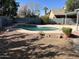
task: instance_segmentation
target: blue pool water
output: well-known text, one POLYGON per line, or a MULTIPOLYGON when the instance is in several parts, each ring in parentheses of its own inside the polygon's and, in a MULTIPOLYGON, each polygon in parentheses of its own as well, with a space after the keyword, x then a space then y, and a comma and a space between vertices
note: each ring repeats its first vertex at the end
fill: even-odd
POLYGON ((20 25, 16 26, 16 28, 20 28, 33 31, 51 31, 58 30, 58 28, 52 27, 41 27, 33 26, 23 25, 20 25))

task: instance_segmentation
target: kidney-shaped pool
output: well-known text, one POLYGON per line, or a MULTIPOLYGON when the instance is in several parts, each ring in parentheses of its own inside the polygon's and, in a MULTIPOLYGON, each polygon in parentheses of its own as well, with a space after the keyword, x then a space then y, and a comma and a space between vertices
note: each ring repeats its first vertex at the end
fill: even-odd
POLYGON ((35 31, 51 31, 58 30, 58 28, 54 27, 40 27, 29 25, 31 26, 27 25, 19 25, 15 27, 17 28, 21 28, 26 30, 35 31))

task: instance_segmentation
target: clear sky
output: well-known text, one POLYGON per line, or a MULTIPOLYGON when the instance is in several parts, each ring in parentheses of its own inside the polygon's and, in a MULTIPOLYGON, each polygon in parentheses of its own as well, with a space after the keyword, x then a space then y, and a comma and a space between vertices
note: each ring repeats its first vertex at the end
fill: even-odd
POLYGON ((52 9, 58 9, 63 8, 66 2, 66 0, 18 0, 16 1, 20 3, 20 5, 31 5, 31 3, 35 3, 39 5, 40 7, 39 8, 41 11, 41 15, 45 14, 44 13, 44 10, 43 9, 45 6, 49 8, 49 10, 52 9))

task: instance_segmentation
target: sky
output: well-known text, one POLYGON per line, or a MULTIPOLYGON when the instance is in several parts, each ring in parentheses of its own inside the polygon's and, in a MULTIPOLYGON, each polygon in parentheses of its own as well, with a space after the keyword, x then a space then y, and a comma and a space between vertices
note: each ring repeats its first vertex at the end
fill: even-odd
POLYGON ((31 6, 33 3, 37 5, 36 7, 39 8, 41 12, 41 15, 44 15, 44 10, 43 9, 45 6, 48 7, 49 10, 56 9, 60 9, 64 7, 66 2, 66 0, 17 0, 17 3, 18 1, 20 5, 26 5, 31 6), (39 7, 37 7, 37 6, 38 6, 39 7))

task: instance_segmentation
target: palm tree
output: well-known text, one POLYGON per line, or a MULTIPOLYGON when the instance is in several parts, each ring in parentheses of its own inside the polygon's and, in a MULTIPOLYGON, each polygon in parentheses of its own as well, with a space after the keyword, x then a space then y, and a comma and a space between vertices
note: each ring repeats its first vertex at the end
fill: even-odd
POLYGON ((44 7, 45 13, 46 16, 47 12, 48 8, 46 7, 44 7))

